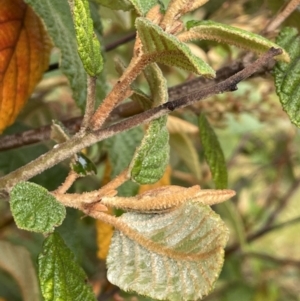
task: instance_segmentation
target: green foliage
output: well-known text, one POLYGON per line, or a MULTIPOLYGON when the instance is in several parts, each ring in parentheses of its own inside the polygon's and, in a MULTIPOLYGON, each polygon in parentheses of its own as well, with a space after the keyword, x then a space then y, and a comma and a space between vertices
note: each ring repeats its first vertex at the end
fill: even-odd
POLYGON ((127 11, 133 9, 133 7, 130 0, 113 0, 115 1, 107 0, 93 0, 96 2, 106 7, 116 10, 122 10, 127 11))
MULTIPOLYGON (((269 40, 257 34, 228 25, 211 21, 188 21, 187 24, 188 34, 190 34, 190 39, 194 40, 196 39, 200 39, 216 41, 222 43, 231 44, 241 48, 255 52, 259 54, 265 52, 272 47, 277 48, 281 48, 281 47, 269 40)), ((276 57, 277 60, 288 62, 289 60, 289 55, 282 49, 284 53, 276 57)))
POLYGON ((223 250, 228 238, 228 231, 222 220, 207 206, 190 202, 169 213, 163 214, 147 214, 127 213, 122 215, 121 220, 125 222, 133 229, 160 246, 157 252, 151 252, 145 248, 140 246, 138 242, 130 239, 118 231, 115 231, 107 260, 109 281, 117 285, 127 292, 133 290, 159 300, 196 300, 206 295, 211 290, 223 264, 223 250))
POLYGON ((74 23, 76 34, 77 41, 78 45, 78 52, 81 59, 84 67, 87 73, 91 76, 96 76, 102 71, 103 67, 103 60, 101 54, 100 44, 99 41, 94 33, 92 20, 90 16, 90 12, 88 0, 75 0, 74 7, 74 23))
POLYGON ((291 59, 290 63, 286 63, 280 62, 277 63, 274 71, 276 91, 280 99, 283 108, 287 113, 291 120, 296 126, 300 127, 300 117, 299 113, 300 103, 300 37, 298 33, 297 29, 288 27, 283 29, 280 33, 277 38, 277 42, 280 46, 285 48, 289 54, 291 59))
POLYGON ((73 254, 66 245, 58 233, 54 233, 45 239, 42 252, 39 256, 38 260, 39 272, 39 278, 43 297, 47 301, 56 301, 60 300, 69 301, 92 301, 96 300, 91 287, 87 283, 87 278, 85 273, 81 267, 77 263, 73 254))
POLYGON ((140 184, 155 183, 162 177, 169 160, 169 135, 166 126, 167 117, 164 116, 156 120, 152 121, 148 127, 145 135, 140 146, 136 151, 130 166, 131 179, 140 184))
POLYGON ((36 184, 28 182, 19 182, 12 190, 10 196, 11 197, 10 204, 11 210, 15 221, 18 227, 25 230, 44 233, 48 233, 53 231, 55 227, 59 226, 65 218, 66 212, 65 208, 63 205, 56 201, 55 197, 50 194, 45 188, 36 184))
POLYGON ((153 61, 167 65, 179 67, 185 70, 189 71, 209 77, 215 77, 215 71, 207 64, 201 59, 195 55, 193 55, 187 45, 181 42, 174 36, 163 31, 161 27, 144 18, 137 18, 135 22, 138 33, 143 45, 143 51, 150 56, 153 61))
POLYGON ((199 131, 203 149, 204 150, 204 154, 210 168, 214 182, 215 182, 216 188, 221 189, 227 188, 227 184, 228 180, 226 164, 223 152, 217 137, 212 127, 211 127, 204 114, 199 117, 199 131))
POLYGON ((76 156, 76 161, 73 165, 72 163, 72 168, 77 174, 81 175, 96 174, 97 172, 97 170, 95 164, 87 157, 82 153, 78 153, 76 156))

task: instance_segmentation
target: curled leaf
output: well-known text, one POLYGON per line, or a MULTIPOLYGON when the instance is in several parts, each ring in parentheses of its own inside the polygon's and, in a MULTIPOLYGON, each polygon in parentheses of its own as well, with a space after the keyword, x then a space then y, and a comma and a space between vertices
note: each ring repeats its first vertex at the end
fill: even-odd
POLYGON ((213 190, 209 189, 201 190, 198 185, 187 188, 173 185, 169 186, 165 186, 147 191, 134 197, 103 197, 101 201, 102 204, 112 207, 120 208, 126 210, 144 212, 150 212, 150 213, 167 211, 175 208, 191 200, 197 202, 208 205, 216 204, 224 201, 235 195, 235 192, 231 190, 213 190))
MULTIPOLYGON (((212 21, 189 21, 187 24, 188 31, 182 33, 177 36, 179 40, 187 42, 193 40, 209 40, 216 41, 220 43, 224 43, 236 46, 259 54, 268 51, 271 47, 277 48, 281 48, 280 46, 265 38, 257 34, 252 33, 232 26, 212 21)), ((275 57, 276 60, 284 61, 289 63, 289 56, 287 52, 282 48, 283 53, 275 57)))
POLYGON ((8 126, 12 124, 21 110, 45 71, 48 67, 50 51, 52 47, 50 40, 39 17, 34 12, 30 7, 20 0, 1 0, 0 19, 0 91, 0 133, 8 126))
POLYGON ((287 113, 289 115, 290 119, 296 126, 300 127, 300 116, 299 112, 300 108, 300 37, 297 29, 293 28, 284 28, 280 33, 277 38, 277 42, 280 46, 285 48, 288 52, 291 59, 290 63, 278 62, 275 67, 274 71, 276 91, 280 99, 283 108, 287 113))
POLYGON ((162 28, 148 20, 140 17, 136 19, 136 27, 143 46, 143 52, 148 55, 150 60, 156 62, 177 67, 208 77, 215 77, 215 71, 206 63, 198 57, 192 54, 188 46, 181 42, 174 36, 163 31, 162 28))
POLYGON ((155 299, 176 301, 183 300, 196 300, 208 294, 212 288, 220 272, 223 263, 224 247, 228 238, 228 231, 225 225, 218 215, 212 211, 210 207, 190 202, 169 213, 159 215, 155 214, 126 213, 121 216, 121 220, 130 226, 137 235, 130 238, 119 231, 115 231, 107 260, 108 270, 108 280, 126 291, 132 290, 155 299), (139 239, 142 234, 143 239, 139 239))

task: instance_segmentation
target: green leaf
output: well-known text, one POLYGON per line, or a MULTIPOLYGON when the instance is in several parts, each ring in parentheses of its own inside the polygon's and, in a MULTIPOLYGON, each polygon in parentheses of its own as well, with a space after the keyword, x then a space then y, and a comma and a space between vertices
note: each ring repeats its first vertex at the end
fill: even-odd
POLYGON ((300 37, 296 29, 287 27, 282 30, 279 35, 277 39, 277 43, 288 51, 291 59, 290 63, 286 63, 278 62, 275 67, 274 71, 276 91, 280 99, 283 108, 288 114, 290 119, 296 126, 300 127, 300 59, 300 37))
MULTIPOLYGON (((219 23, 211 21, 191 21, 187 22, 187 31, 178 36, 186 41, 195 40, 209 40, 216 41, 220 43, 224 43, 234 45, 243 49, 249 50, 259 54, 268 51, 272 47, 277 48, 281 48, 280 46, 261 36, 232 26, 219 23)), ((287 52, 283 49, 283 53, 275 58, 278 60, 289 62, 289 56, 287 52)))
POLYGON ((99 4, 114 10, 120 10, 127 11, 133 9, 133 5, 132 5, 130 0, 113 0, 115 1, 109 0, 93 0, 98 3, 100 3, 99 4))
POLYGON ((209 65, 199 58, 191 53, 190 49, 188 47, 185 43, 181 42, 174 36, 163 31, 161 27, 144 18, 136 18, 136 26, 138 33, 143 45, 143 51, 150 56, 153 61, 172 66, 176 66, 185 70, 189 71, 209 77, 215 77, 215 72, 209 65))
POLYGON ((39 276, 42 293, 43 296, 46 301, 94 301, 96 300, 91 287, 87 283, 87 277, 84 271, 78 264, 74 255, 66 245, 58 233, 54 233, 45 239, 42 252, 38 258, 39 276))
POLYGON ((97 173, 97 169, 94 163, 87 157, 82 153, 79 153, 75 156, 77 156, 76 161, 73 165, 72 163, 72 168, 77 174, 85 176, 91 174, 95 174, 97 173))
POLYGON ((129 168, 131 177, 132 180, 140 184, 144 184, 155 183, 163 176, 164 172, 169 160, 169 134, 166 125, 167 119, 166 115, 162 117, 152 121, 149 125, 147 129, 144 137, 141 144, 137 149, 135 153, 129 168))
POLYGON ((157 0, 129 0, 132 4, 136 10, 139 15, 144 16, 145 16, 148 11, 155 5, 159 3, 158 2, 157 0))
POLYGON ((10 202, 11 211, 18 228, 27 230, 29 231, 46 233, 53 232, 54 228, 60 225, 64 220, 66 213, 65 207, 63 205, 56 201, 55 197, 48 192, 45 188, 36 184, 29 182, 21 182, 15 185, 10 194, 11 199, 10 202))
POLYGON ((30 254, 24 247, 11 244, 10 242, 0 241, 0 268, 8 273, 13 276, 20 288, 22 295, 24 301, 40 301, 40 294, 38 282, 35 269, 30 254))
POLYGON ((227 184, 228 180, 226 164, 223 152, 217 137, 213 129, 210 125, 205 116, 205 115, 201 114, 199 120, 199 131, 203 149, 206 160, 211 170, 213 179, 215 183, 217 189, 222 189, 227 188, 227 184))
MULTIPOLYGON (((47 31, 51 37, 56 47, 60 48, 62 57, 60 65, 61 70, 67 77, 73 92, 73 96, 78 106, 83 109, 85 105, 87 90, 86 84, 87 80, 87 75, 77 51, 77 45, 75 31, 68 1, 54 0, 45 0, 41 1, 31 0, 25 0, 25 2, 29 4, 42 19, 47 28, 47 31)), ((97 80, 97 95, 106 94, 100 92, 108 88, 103 84, 103 80, 97 80)))
POLYGON ((93 22, 90 13, 89 4, 87 0, 75 0, 74 7, 74 23, 76 34, 77 41, 78 45, 78 52, 83 64, 86 71, 90 76, 96 76, 102 71, 103 67, 103 60, 101 54, 100 42, 99 41, 94 33, 93 26, 93 22))
POLYGON ((157 252, 150 251, 137 242, 130 239, 120 231, 115 231, 107 258, 108 272, 108 280, 127 292, 132 290, 159 300, 196 300, 208 294, 218 277, 223 263, 224 247, 228 239, 228 230, 220 218, 209 206, 188 202, 174 211, 164 214, 152 214, 130 213, 122 214, 121 219, 131 228, 141 234, 151 243, 155 243, 160 246, 157 252))
POLYGON ((155 63, 151 63, 153 64, 148 65, 143 71, 149 86, 151 94, 151 98, 153 102, 153 107, 157 106, 164 103, 168 101, 168 88, 166 79, 158 65, 155 63))

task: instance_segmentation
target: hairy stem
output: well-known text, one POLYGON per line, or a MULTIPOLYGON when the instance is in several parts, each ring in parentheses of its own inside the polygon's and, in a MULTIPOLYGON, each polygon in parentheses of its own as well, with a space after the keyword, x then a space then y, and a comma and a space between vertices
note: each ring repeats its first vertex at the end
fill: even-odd
POLYGON ((76 135, 69 140, 61 144, 56 145, 53 149, 38 158, 5 176, 0 179, 0 195, 2 191, 9 192, 14 185, 21 181, 25 181, 66 159, 77 153, 82 149, 116 134, 122 132, 126 131, 138 125, 147 123, 154 119, 158 118, 167 114, 176 109, 182 108, 213 95, 230 91, 235 91, 239 82, 249 77, 267 63, 275 56, 281 53, 280 49, 271 48, 270 50, 259 58, 252 64, 222 82, 205 87, 200 90, 173 101, 165 103, 159 106, 134 116, 104 129, 93 131, 83 134, 76 135))

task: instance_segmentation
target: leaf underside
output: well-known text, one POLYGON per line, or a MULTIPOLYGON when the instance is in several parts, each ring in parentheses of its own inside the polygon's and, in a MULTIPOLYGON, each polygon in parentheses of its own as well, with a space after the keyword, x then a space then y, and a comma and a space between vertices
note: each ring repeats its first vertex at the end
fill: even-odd
POLYGON ((144 18, 136 18, 136 26, 138 33, 143 45, 143 51, 151 57, 151 60, 167 65, 174 66, 208 77, 215 77, 215 71, 206 63, 198 57, 192 54, 188 46, 181 42, 174 36, 163 31, 161 27, 144 18))
POLYGON ((13 216, 18 228, 35 232, 48 233, 53 231, 55 227, 59 226, 65 218, 66 210, 63 205, 56 201, 55 197, 50 194, 45 188, 34 183, 28 182, 19 182, 12 190, 10 194, 11 199, 10 201, 10 205, 13 216))
MULTIPOLYGON (((239 47, 243 49, 249 50, 259 54, 263 53, 267 51, 272 47, 276 48, 280 48, 278 45, 260 35, 238 28, 228 25, 211 21, 189 21, 187 24, 188 31, 183 33, 182 35, 188 37, 188 40, 194 40, 198 39, 202 40, 210 40, 228 44, 233 45, 239 47)), ((275 59, 284 61, 289 62, 289 56, 287 52, 283 49, 283 53, 280 55, 275 57, 275 59)))
POLYGON ((289 54, 291 59, 290 63, 278 62, 275 67, 274 71, 276 91, 280 99, 283 108, 287 113, 291 121, 298 127, 300 127, 300 36, 295 28, 284 28, 280 33, 277 38, 277 42, 280 46, 285 48, 289 54))
POLYGON ((168 248, 171 252, 162 253, 150 251, 142 246, 137 242, 130 239, 119 231, 115 231, 110 248, 107 260, 109 281, 127 292, 132 290, 159 300, 196 300, 208 294, 212 288, 220 272, 223 263, 224 247, 228 238, 228 231, 225 225, 218 215, 212 211, 209 206, 190 202, 169 213, 163 214, 146 214, 126 213, 120 218, 132 228, 153 242, 168 248), (173 257, 175 252, 178 257, 173 257))
POLYGON ((56 301, 60 300, 67 301, 94 301, 96 300, 91 287, 87 283, 87 277, 84 271, 77 263, 74 255, 66 245, 58 233, 54 233, 45 239, 42 252, 38 257, 39 275, 40 283, 43 296, 46 301, 56 301))

